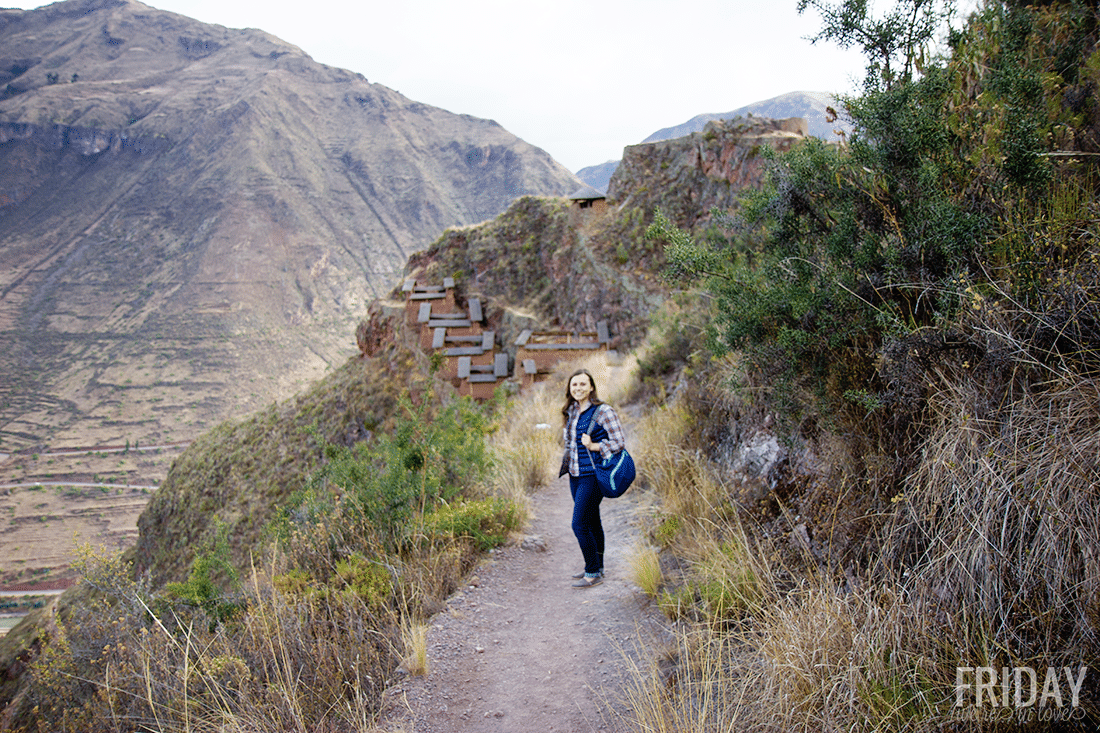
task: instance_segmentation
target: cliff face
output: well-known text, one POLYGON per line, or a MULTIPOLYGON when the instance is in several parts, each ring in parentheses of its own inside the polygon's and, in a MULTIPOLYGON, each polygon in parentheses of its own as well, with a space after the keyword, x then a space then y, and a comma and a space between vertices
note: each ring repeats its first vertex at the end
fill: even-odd
POLYGON ((608 190, 608 199, 623 208, 638 208, 649 211, 658 206, 681 227, 692 228, 708 217, 711 208, 732 209, 742 189, 758 185, 764 177, 764 161, 760 155, 761 148, 768 146, 782 152, 803 139, 807 133, 806 121, 800 117, 781 120, 749 118, 708 122, 703 131, 678 138, 626 147, 622 162, 611 179, 608 190))
POLYGON ((491 219, 522 194, 563 194, 576 187, 577 179, 546 155, 494 123, 419 104, 354 73, 317 64, 301 50, 262 32, 206 25, 129 0, 70 0, 31 11, 0 10, 0 332, 7 346, 0 355, 1 424, 12 425, 0 437, 9 449, 50 442, 85 444, 187 438, 225 416, 286 396, 355 351, 354 327, 372 299, 388 290, 412 253, 424 247, 446 227, 491 219))

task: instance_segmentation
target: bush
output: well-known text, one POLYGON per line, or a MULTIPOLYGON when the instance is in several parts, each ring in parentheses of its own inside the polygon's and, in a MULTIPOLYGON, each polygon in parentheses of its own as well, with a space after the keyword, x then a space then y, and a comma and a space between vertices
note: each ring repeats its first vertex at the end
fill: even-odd
POLYGON ((486 499, 478 501, 463 500, 447 504, 441 504, 424 516, 420 530, 428 541, 437 541, 442 538, 453 540, 470 540, 479 551, 485 551, 501 544, 507 539, 508 533, 520 527, 520 515, 514 504, 507 500, 499 499, 486 499))
POLYGON ((373 441, 363 441, 351 447, 329 444, 324 446, 325 462, 310 475, 306 486, 287 503, 273 529, 290 552, 294 562, 320 580, 325 580, 334 572, 335 564, 357 547, 385 554, 398 551, 415 517, 432 510, 437 503, 449 501, 472 489, 487 476, 492 466, 484 440, 488 425, 486 418, 470 400, 455 401, 432 416, 427 411, 428 399, 417 409, 407 399, 403 401, 404 414, 393 435, 380 435, 373 441))

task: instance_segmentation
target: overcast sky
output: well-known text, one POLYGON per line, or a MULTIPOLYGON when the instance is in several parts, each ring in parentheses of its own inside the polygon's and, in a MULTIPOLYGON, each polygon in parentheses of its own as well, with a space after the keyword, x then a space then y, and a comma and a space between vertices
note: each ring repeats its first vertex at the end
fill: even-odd
MULTIPOLYGON (((473 0, 317 0, 289 3, 276 0, 150 0, 147 4, 206 22, 236 28, 257 27, 297 46, 319 62, 355 71, 416 101, 496 121, 511 132, 548 152, 571 171, 621 157, 622 147, 638 142, 659 129, 684 122, 697 114, 724 112, 791 91, 854 92, 863 76, 864 60, 858 53, 806 40, 820 28, 811 10, 799 16, 796 0, 473 0)), ((34 8, 48 3, 1 1, 0 5, 34 8)))

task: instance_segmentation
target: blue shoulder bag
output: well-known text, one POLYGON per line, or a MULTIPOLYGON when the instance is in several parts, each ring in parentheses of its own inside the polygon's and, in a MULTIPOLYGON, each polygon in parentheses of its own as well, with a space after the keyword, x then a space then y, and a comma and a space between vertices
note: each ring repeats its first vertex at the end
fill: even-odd
MULTIPOLYGON (((604 459, 597 459, 589 450, 589 455, 594 468, 597 482, 603 495, 608 498, 617 498, 623 495, 636 478, 636 471, 633 459, 625 448, 604 459)), ((592 430, 596 423, 596 414, 593 414, 586 432, 591 437, 592 430)))

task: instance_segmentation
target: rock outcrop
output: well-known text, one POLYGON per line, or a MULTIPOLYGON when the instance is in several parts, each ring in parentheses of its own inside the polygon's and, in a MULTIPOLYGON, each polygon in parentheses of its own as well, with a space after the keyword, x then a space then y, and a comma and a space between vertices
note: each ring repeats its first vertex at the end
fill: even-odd
POLYGON ((709 217, 710 210, 715 207, 725 210, 734 208, 742 189, 758 185, 764 177, 765 163, 759 152, 766 145, 782 152, 806 137, 806 121, 800 118, 777 120, 750 118, 708 122, 703 131, 679 138, 630 146, 625 149, 623 160, 609 182, 608 197, 612 205, 650 210, 658 206, 679 226, 690 229, 709 217))
MULTIPOLYGON (((437 279, 453 275, 492 306, 509 310, 498 317, 507 333, 510 314, 523 313, 542 325, 574 330, 591 330, 599 319, 607 321, 619 347, 636 345, 648 327, 648 314, 659 305, 668 288, 661 280, 663 253, 648 251, 643 232, 658 208, 682 228, 693 231, 709 222, 711 208, 733 210, 744 189, 758 185, 765 175, 764 146, 785 150, 805 138, 805 120, 793 118, 785 120, 760 119, 711 122, 703 132, 672 140, 629 146, 610 184, 607 213, 580 214, 564 198, 523 198, 497 219, 479 225, 449 230, 426 250, 411 257, 407 272, 437 279)), ((511 330, 529 327, 524 321, 511 330)))

